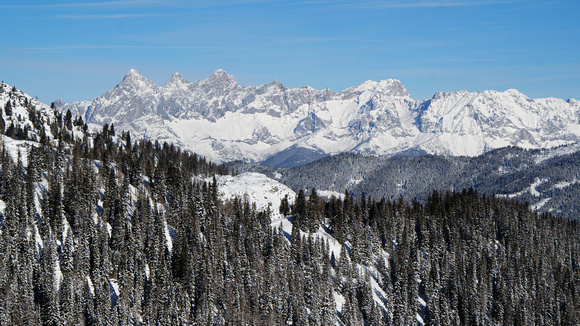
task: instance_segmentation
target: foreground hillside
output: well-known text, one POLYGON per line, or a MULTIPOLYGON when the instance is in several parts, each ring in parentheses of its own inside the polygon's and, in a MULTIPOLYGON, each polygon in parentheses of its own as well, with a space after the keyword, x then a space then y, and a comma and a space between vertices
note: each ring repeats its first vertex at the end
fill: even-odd
MULTIPOLYGON (((577 294, 580 289, 580 231, 578 223, 532 212, 527 205, 493 196, 484 196, 473 190, 432 192, 423 201, 381 200, 360 196, 356 200, 349 194, 323 202, 315 189, 294 194, 287 188, 256 174, 227 176, 227 169, 169 144, 141 140, 133 142, 129 133, 116 133, 110 125, 97 132, 87 132, 82 120, 70 119, 34 103, 25 109, 43 123, 6 137, 0 147, 0 325, 198 324, 203 325, 293 324, 298 325, 367 325, 542 324, 572 325, 580 322, 577 294), (277 214, 273 215, 268 203, 280 196, 277 214), (240 184, 252 193, 239 198, 240 184)), ((20 126, 18 117, 2 112, 3 119, 20 126)), ((17 110, 25 110, 18 102, 12 102, 17 110)))
POLYGON ((322 202, 316 194, 297 193, 294 203, 280 205, 280 213, 288 218, 272 220, 269 211, 257 211, 247 200, 220 201, 218 181, 207 182, 194 171, 200 162, 166 147, 147 152, 153 173, 139 172, 132 182, 129 166, 145 153, 145 147, 136 145, 108 158, 108 163, 84 157, 79 149, 68 155, 57 149, 31 147, 26 170, 21 159, 14 162, 5 146, 1 152, 1 197, 4 204, 0 241, 1 324, 256 324, 294 324, 305 325, 412 324, 418 321, 427 325, 456 324, 574 324, 578 322, 576 293, 578 289, 580 229, 577 223, 535 214, 525 205, 480 195, 471 190, 460 193, 432 193, 425 204, 355 199, 349 196, 322 202))

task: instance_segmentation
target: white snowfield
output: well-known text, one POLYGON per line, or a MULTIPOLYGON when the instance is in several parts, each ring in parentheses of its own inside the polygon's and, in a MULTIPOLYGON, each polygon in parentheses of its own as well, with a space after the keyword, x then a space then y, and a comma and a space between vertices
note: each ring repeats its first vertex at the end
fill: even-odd
POLYGON ((252 204, 256 204, 257 210, 265 210, 269 207, 272 215, 272 219, 277 219, 281 217, 279 212, 281 200, 287 195, 289 203, 293 203, 296 196, 295 192, 291 189, 275 180, 271 179, 264 175, 259 173, 244 173, 236 176, 216 176, 218 188, 218 194, 222 200, 232 200, 236 197, 242 199, 246 199, 252 204))
POLYGON ((410 149, 431 154, 476 156, 491 149, 513 145, 528 148, 547 148, 580 141, 580 102, 574 99, 566 100, 554 98, 532 99, 515 90, 466 92, 437 92, 431 99, 413 100, 400 81, 392 79, 365 82, 337 93, 328 89, 318 90, 308 87, 289 89, 277 81, 259 86, 240 86, 234 77, 219 69, 207 79, 193 82, 187 81, 177 73, 161 87, 131 69, 119 85, 93 100, 68 104, 60 100, 55 101, 57 108, 83 117, 86 122, 99 125, 114 123, 116 128, 130 131, 134 136, 173 142, 215 161, 245 160, 258 162, 293 146, 301 147, 330 154, 349 151, 382 155, 393 155, 410 149))

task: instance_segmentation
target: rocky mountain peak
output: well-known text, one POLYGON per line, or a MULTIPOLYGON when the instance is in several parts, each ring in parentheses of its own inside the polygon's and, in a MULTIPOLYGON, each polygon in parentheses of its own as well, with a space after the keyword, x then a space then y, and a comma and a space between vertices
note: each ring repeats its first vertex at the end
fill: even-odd
POLYGON ((399 80, 395 79, 384 79, 386 80, 381 80, 378 84, 379 88, 383 90, 387 95, 394 96, 409 96, 407 90, 403 84, 399 80))
POLYGON ((136 80, 144 79, 146 77, 141 76, 138 72, 138 71, 134 69, 130 69, 124 77, 121 83, 125 83, 130 82, 136 80))
POLYGON ((235 77, 231 75, 230 75, 225 71, 221 69, 217 69, 206 81, 211 84, 219 84, 223 85, 236 84, 237 86, 237 81, 235 77))
POLYGON ((184 79, 179 72, 175 72, 170 79, 171 80, 184 80, 184 79))
POLYGON ((351 98, 354 96, 359 96, 364 93, 372 93, 381 94, 385 96, 402 97, 409 97, 407 90, 399 80, 395 79, 384 79, 386 80, 377 81, 369 80, 362 83, 354 87, 348 88, 341 92, 342 96, 347 98, 351 98))
POLYGON ((144 89, 151 89, 157 87, 157 84, 151 81, 145 77, 141 75, 134 69, 130 69, 121 82, 118 86, 118 88, 125 89, 129 91, 136 91, 144 89))
POLYGON ((520 92, 518 91, 520 90, 514 89, 509 89, 504 92, 504 94, 505 94, 513 96, 526 96, 520 92))
POLYGON ((183 78, 178 72, 175 72, 172 76, 164 85, 164 86, 175 85, 180 85, 188 83, 188 81, 183 78))

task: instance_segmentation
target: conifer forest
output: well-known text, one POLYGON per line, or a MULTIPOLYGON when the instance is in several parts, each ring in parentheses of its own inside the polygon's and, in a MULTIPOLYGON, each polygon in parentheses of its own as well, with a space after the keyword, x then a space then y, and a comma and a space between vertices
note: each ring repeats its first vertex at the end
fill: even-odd
POLYGON ((115 130, 113 124, 91 133, 82 119, 54 111, 51 115, 41 114, 29 100, 14 105, 28 108, 28 117, 16 116, 11 107, 2 112, 2 143, 0 147, 0 195, 4 213, 0 218, 0 325, 502 325, 578 325, 580 321, 580 227, 577 221, 534 212, 528 204, 479 192, 473 188, 433 191, 420 200, 378 198, 346 191, 342 196, 325 199, 314 189, 298 191, 295 202, 282 198, 279 213, 293 223, 290 232, 272 221, 272 210, 260 210, 245 198, 221 199, 215 178, 237 172, 169 144, 146 140, 132 140, 129 133, 115 130), (8 142, 21 144, 17 151, 9 150, 8 142), (333 242, 319 235, 323 231, 333 242))

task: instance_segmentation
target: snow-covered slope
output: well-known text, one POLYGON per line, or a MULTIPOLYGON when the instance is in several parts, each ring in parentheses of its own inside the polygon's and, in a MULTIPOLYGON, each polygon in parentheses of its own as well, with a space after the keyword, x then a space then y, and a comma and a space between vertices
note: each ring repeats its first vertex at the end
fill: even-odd
POLYGON ((271 179, 264 175, 259 173, 245 173, 235 176, 223 175, 225 176, 217 176, 217 182, 219 195, 222 200, 232 200, 237 197, 238 198, 247 199, 250 203, 255 204, 258 210, 265 210, 269 208, 273 219, 282 218, 279 212, 281 200, 287 195, 289 203, 293 203, 296 196, 295 192, 291 189, 275 180, 271 179))
POLYGON ((473 92, 439 92, 430 99, 419 101, 413 100, 399 80, 367 81, 338 93, 306 87, 291 89, 276 81, 260 86, 240 86, 234 77, 219 69, 207 79, 193 82, 186 81, 177 72, 162 87, 131 70, 119 85, 94 100, 67 104, 60 100, 55 102, 58 109, 80 115, 89 123, 114 123, 116 128, 131 131, 135 136, 172 142, 217 161, 245 160, 250 161, 261 161, 291 148, 329 154, 350 151, 383 155, 394 155, 402 152, 473 156, 494 148, 515 145, 528 148, 551 147, 578 141, 580 137, 580 101, 553 98, 531 99, 515 90, 473 92))
POLYGON ((16 88, 2 82, 0 85, 0 126, 3 132, 7 131, 12 124, 14 126, 18 125, 21 129, 27 129, 27 131, 31 131, 35 129, 34 123, 40 126, 44 125, 48 136, 50 136, 50 129, 46 123, 46 120, 54 118, 54 113, 49 106, 40 102, 36 99, 16 88), (39 115, 32 117, 31 112, 37 110, 39 115))
POLYGON ((417 145, 428 152, 450 155, 478 155, 490 149, 504 147, 512 145, 527 148, 544 148, 557 146, 579 140, 580 133, 579 116, 580 107, 577 101, 571 100, 566 101, 555 98, 532 99, 515 90, 511 89, 504 92, 488 91, 471 93, 464 91, 451 93, 447 92, 438 93, 424 104, 425 108, 418 117, 418 125, 422 131, 438 135, 435 139, 417 145))

